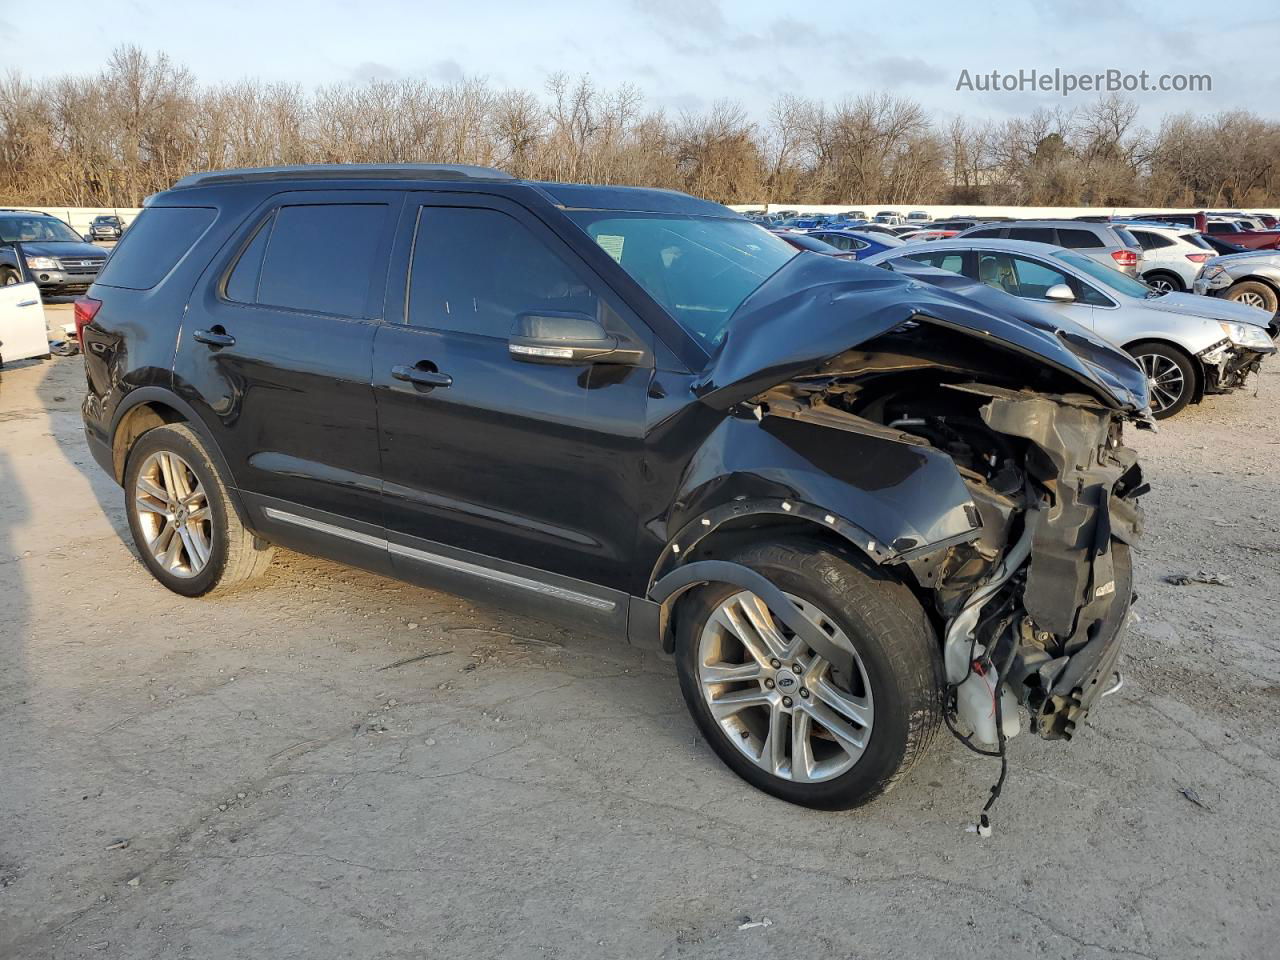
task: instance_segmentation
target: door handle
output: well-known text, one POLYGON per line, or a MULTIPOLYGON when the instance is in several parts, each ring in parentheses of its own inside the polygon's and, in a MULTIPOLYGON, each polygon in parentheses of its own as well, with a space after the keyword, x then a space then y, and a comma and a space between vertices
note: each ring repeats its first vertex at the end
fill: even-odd
POLYGON ((20 308, 32 306, 39 304, 41 302, 38 300, 27 300, 16 303, 16 307, 20 308))
POLYGON ((422 361, 417 366, 397 365, 392 368, 392 375, 395 379, 413 383, 417 385, 430 388, 451 386, 453 381, 450 375, 439 372, 430 361, 422 361))
POLYGON ((227 333, 220 327, 215 327, 210 330, 196 330, 193 334, 194 340, 216 347, 229 347, 235 344, 235 338, 227 333))

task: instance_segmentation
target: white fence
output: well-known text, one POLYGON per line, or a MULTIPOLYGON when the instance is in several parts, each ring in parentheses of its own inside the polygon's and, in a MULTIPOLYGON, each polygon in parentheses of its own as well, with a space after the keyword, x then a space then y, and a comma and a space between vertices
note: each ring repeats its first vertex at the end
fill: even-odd
POLYGON ((126 226, 141 212, 141 208, 97 208, 75 207, 33 207, 18 207, 18 209, 35 210, 53 215, 66 222, 81 234, 86 234, 94 217, 101 215, 118 215, 126 226))
MULTIPOLYGON (((731 208, 739 212, 762 211, 773 213, 784 210, 792 210, 808 213, 836 213, 859 209, 870 217, 881 211, 893 211, 903 216, 913 211, 922 210, 932 219, 946 219, 965 214, 1007 217, 1019 219, 1072 218, 1083 216, 1129 216, 1147 213, 1196 213, 1199 209, 1144 207, 1066 207, 967 205, 941 205, 861 202, 835 205, 828 204, 784 203, 730 204, 731 208)), ((1249 208, 1244 212, 1276 214, 1276 209, 1249 208)))

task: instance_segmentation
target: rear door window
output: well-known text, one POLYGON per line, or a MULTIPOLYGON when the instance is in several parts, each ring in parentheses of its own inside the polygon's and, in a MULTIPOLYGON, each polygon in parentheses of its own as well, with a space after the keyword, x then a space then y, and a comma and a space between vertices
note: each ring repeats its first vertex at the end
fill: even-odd
MULTIPOLYGON (((388 212, 387 204, 319 204, 283 206, 277 211, 266 244, 254 303, 311 313, 358 318, 365 316, 377 253, 386 228, 388 212)), ((239 277, 232 276, 239 291, 245 288, 239 277)))
POLYGON ((949 271, 958 274, 964 274, 964 252, 954 252, 938 251, 912 254, 911 258, 903 258, 928 266, 949 271))
POLYGON ((1081 249, 1100 248, 1105 246, 1097 234, 1089 230, 1070 228, 1058 228, 1058 245, 1070 249, 1081 249))
POLYGON ((203 207, 147 207, 139 216, 112 252, 96 282, 102 285, 139 290, 151 289, 164 279, 191 249, 214 221, 217 210, 203 207))
POLYGON ((978 230, 966 234, 966 239, 971 238, 999 238, 1003 232, 1004 228, 986 228, 978 230))
POLYGON ((1054 228, 1016 227, 1008 228, 1008 239, 1055 244, 1054 228))

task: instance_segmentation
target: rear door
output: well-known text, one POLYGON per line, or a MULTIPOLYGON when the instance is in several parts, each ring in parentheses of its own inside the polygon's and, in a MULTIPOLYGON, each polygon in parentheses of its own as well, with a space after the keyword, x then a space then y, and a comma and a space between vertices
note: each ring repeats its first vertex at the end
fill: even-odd
POLYGON ((395 192, 349 190, 284 192, 260 207, 205 271, 184 319, 174 369, 175 384, 207 422, 259 527, 286 544, 326 553, 334 536, 360 545, 359 537, 380 538, 381 503, 375 407, 370 382, 373 337, 380 317, 391 240, 403 195, 395 192))
POLYGON ((38 286, 34 282, 0 285, 0 362, 8 363, 50 354, 44 313, 38 286))
POLYGON ((372 377, 377 400, 388 535, 397 575, 462 593, 518 602, 559 620, 567 609, 601 632, 614 632, 625 624, 626 592, 638 522, 637 496, 647 393, 652 373, 652 338, 616 295, 552 230, 518 204, 498 197, 440 193, 419 196, 407 204, 393 262, 387 322, 377 331, 372 377), (507 347, 517 315, 523 312, 569 312, 597 318, 609 332, 647 349, 641 366, 542 364, 513 359, 507 347))

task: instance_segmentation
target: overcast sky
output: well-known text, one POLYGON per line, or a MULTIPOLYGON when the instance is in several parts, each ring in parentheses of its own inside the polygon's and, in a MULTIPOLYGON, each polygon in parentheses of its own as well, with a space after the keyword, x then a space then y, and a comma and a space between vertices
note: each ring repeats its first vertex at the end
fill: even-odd
POLYGON ((206 83, 252 77, 312 85, 410 75, 440 82, 481 75, 495 85, 540 89, 548 72, 589 73, 601 86, 634 83, 650 101, 673 111, 702 108, 719 97, 737 100, 759 119, 778 91, 833 100, 878 88, 917 99, 939 115, 959 113, 999 118, 1058 103, 1078 107, 1093 95, 957 92, 961 69, 974 73, 1034 68, 1089 73, 1110 68, 1151 74, 1210 73, 1212 93, 1135 93, 1148 125, 1167 112, 1242 108, 1280 118, 1280 4, 1272 0, 1240 0, 1218 5, 1180 0, 1041 0, 1035 3, 977 0, 891 0, 790 5, 760 0, 571 0, 466 2, 239 0, 117 0, 89 3, 65 0, 48 17, 28 2, 0 0, 0 69, 17 68, 30 77, 97 70, 113 47, 127 42, 173 57, 206 83))

